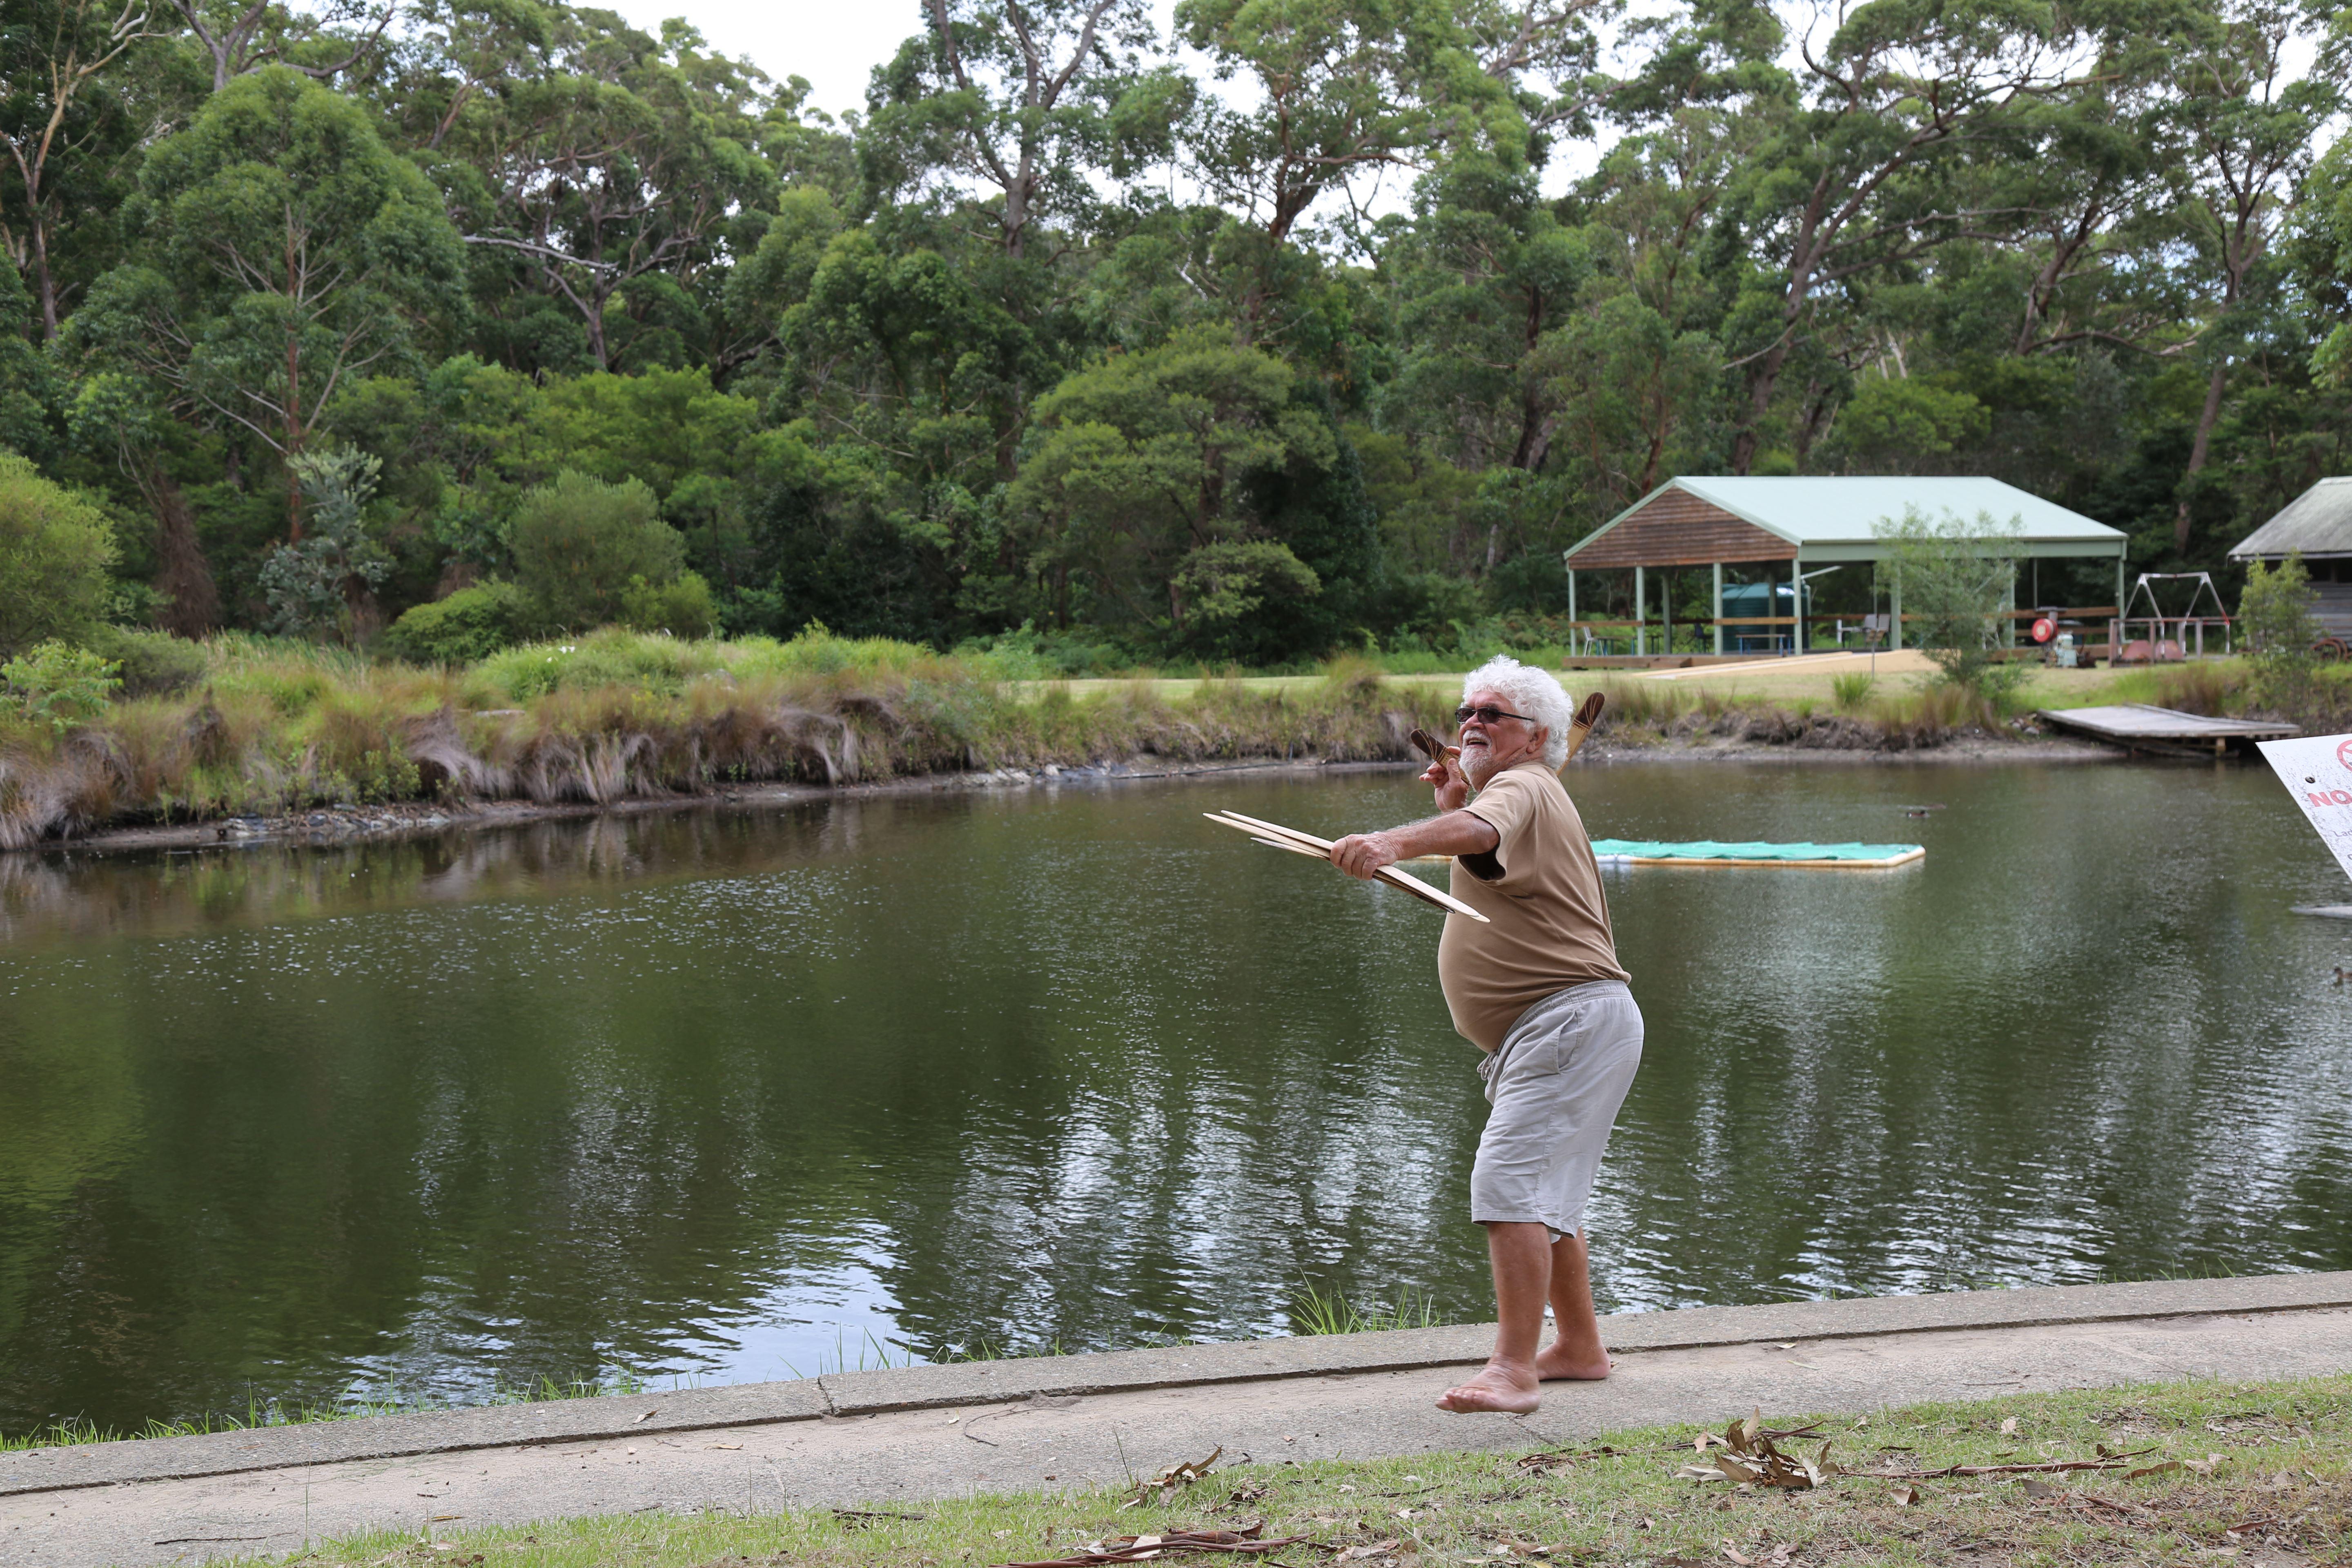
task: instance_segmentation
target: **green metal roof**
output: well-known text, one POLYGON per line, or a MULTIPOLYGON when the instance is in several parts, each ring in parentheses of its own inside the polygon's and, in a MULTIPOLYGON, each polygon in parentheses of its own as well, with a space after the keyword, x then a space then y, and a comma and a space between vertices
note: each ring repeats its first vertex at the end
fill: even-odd
POLYGON ((1988 477, 1677 477, 1612 520, 1611 528, 1666 489, 1680 489, 1799 546, 1804 552, 1868 553, 1877 543, 1876 525, 1901 521, 1906 508, 1915 507, 1934 522, 1949 514, 1969 521, 1989 513, 2000 533, 2023 541, 2031 552, 2121 556, 2127 542, 2125 533, 2006 483, 1988 477))

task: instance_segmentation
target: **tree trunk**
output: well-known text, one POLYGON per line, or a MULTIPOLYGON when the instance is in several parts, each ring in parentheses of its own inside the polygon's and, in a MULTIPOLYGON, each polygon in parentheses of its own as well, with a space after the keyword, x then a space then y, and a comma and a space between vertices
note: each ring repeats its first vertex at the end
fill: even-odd
POLYGON ((197 537, 192 510, 183 490, 167 474, 151 468, 142 486, 155 512, 158 572, 154 585, 166 600, 158 622, 165 631, 191 639, 203 637, 219 625, 219 601, 215 584, 197 537))
MULTIPOLYGON (((299 455, 301 439, 299 358, 299 339, 290 330, 287 336, 285 353, 287 385, 285 414, 285 445, 283 454, 288 497, 289 542, 299 542, 302 537, 301 489, 294 467, 294 459, 299 455)), ((293 297, 295 276, 293 247, 289 235, 287 260, 289 296, 293 297)))
POLYGON ((1760 430, 1777 384, 1777 378, 1786 360, 1790 338, 1787 333, 1762 357, 1751 380, 1750 406, 1747 417, 1736 433, 1731 453, 1732 473, 1741 476, 1749 474, 1760 443, 1760 430))
POLYGON ((2184 473, 2174 523, 2175 551, 2185 554, 2189 547, 2191 524, 2188 487, 2208 459, 2211 434, 2217 423, 2225 387, 2227 361, 2218 359, 2211 373, 2187 468, 2184 473))
POLYGON ((50 267, 47 248, 48 223, 43 211, 37 207, 32 216, 32 235, 37 294, 40 309, 45 342, 54 342, 58 334, 59 327, 56 289, 50 267))
POLYGON ((1540 395, 1536 387, 1530 384, 1523 395, 1521 430, 1509 465, 1513 468, 1532 473, 1539 468, 1548 454, 1549 433, 1540 395))

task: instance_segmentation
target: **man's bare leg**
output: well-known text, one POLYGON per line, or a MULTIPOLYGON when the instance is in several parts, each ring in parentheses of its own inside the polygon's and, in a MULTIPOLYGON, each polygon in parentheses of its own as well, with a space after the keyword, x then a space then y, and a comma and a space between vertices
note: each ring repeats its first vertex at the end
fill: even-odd
POLYGON ((1520 1414, 1532 1412, 1539 1406, 1538 1360, 1544 1304, 1553 1287, 1555 1249, 1548 1227, 1539 1223, 1486 1222, 1498 1310, 1498 1329, 1496 1348, 1484 1370, 1464 1384, 1447 1391, 1437 1402, 1439 1407, 1458 1413, 1489 1412, 1520 1414))
POLYGON ((1561 1237, 1550 1247, 1549 1297, 1558 1335, 1536 1358, 1537 1376, 1542 1380, 1599 1380, 1607 1378, 1612 1365, 1603 1345, 1590 1288, 1587 1250, 1581 1232, 1561 1237))

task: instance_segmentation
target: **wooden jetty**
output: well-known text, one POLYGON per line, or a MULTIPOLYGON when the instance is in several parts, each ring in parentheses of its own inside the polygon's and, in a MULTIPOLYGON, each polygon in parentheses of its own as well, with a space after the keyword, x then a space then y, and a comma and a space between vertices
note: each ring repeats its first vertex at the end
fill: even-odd
POLYGON ((2281 722, 2207 717, 2144 703, 2039 710, 2038 717, 2048 723, 2139 752, 2206 758, 2226 755, 2233 746, 2242 750, 2258 741, 2282 739, 2300 734, 2298 726, 2281 722))

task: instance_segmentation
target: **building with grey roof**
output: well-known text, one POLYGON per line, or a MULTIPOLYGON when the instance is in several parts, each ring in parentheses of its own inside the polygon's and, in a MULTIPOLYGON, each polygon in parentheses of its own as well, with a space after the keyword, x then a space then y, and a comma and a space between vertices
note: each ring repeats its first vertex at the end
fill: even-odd
POLYGON ((2323 478, 2230 551, 2231 560, 2278 563, 2291 553, 2299 553, 2315 581, 2352 581, 2352 477, 2323 478))
POLYGON ((2299 555, 2311 578, 2316 599, 2315 610, 2325 634, 2342 642, 2352 642, 2352 477, 2324 477, 2229 552, 2231 559, 2242 562, 2262 561, 2274 565, 2291 554, 2299 555))

